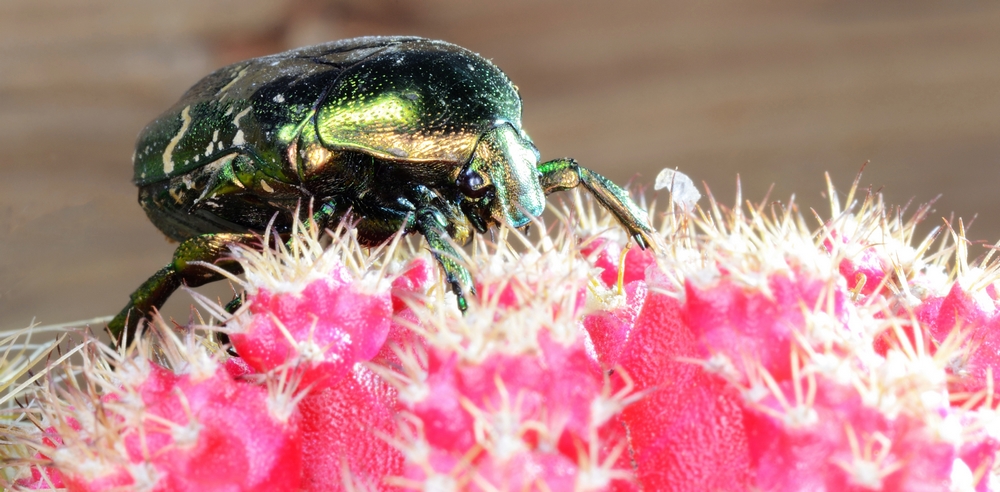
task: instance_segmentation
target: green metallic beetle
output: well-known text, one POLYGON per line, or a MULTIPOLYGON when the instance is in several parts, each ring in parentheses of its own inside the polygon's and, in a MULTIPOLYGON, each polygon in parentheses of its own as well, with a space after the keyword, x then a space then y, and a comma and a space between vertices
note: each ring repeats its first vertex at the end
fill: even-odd
POLYGON ((277 232, 288 232, 299 203, 316 203, 312 218, 323 227, 352 212, 362 244, 377 245, 401 230, 423 234, 464 311, 466 303, 462 289, 471 289, 470 273, 458 261, 452 242, 465 245, 475 232, 483 233, 500 222, 519 228, 544 211, 546 194, 584 185, 618 220, 641 247, 654 244, 646 215, 619 186, 566 158, 539 163, 539 153, 521 127, 521 100, 515 86, 493 63, 454 44, 412 37, 363 37, 308 47, 237 63, 214 72, 189 89, 179 102, 148 125, 139 135, 133 160, 140 203, 152 222, 169 237, 180 242, 172 261, 138 288, 127 305, 108 325, 116 338, 161 305, 182 284, 198 286, 223 277, 193 261, 210 262, 237 274, 241 266, 226 257, 229 243, 251 243, 275 216, 277 232))

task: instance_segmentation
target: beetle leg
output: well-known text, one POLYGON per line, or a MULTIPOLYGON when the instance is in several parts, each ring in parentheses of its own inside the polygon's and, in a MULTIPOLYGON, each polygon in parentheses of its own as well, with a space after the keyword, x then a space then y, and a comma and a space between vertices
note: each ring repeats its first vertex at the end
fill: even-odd
POLYGON ((219 233, 201 235, 183 241, 176 250, 172 261, 153 275, 131 294, 130 300, 123 310, 108 324, 108 328, 114 338, 120 341, 123 335, 133 336, 140 319, 147 317, 156 309, 160 308, 174 291, 183 284, 193 287, 223 279, 221 274, 204 266, 190 263, 197 261, 212 263, 225 270, 235 274, 242 273, 242 268, 238 262, 224 258, 229 253, 228 245, 232 243, 247 243, 258 238, 252 234, 219 233))
POLYGON ((467 245, 472 239, 474 225, 469 220, 466 214, 459 205, 443 198, 436 192, 423 185, 416 185, 413 190, 419 202, 434 208, 435 212, 441 215, 444 222, 448 236, 456 243, 460 245, 467 245))
POLYGON ((318 227, 323 228, 329 228, 332 221, 336 218, 342 215, 336 211, 336 202, 330 198, 322 203, 318 210, 314 211, 312 218, 313 223, 318 227))
POLYGON ((641 248, 656 247, 655 232, 649 224, 647 213, 636 205, 625 190, 601 175, 577 164, 574 159, 564 158, 539 164, 540 182, 546 195, 559 191, 575 188, 582 184, 618 221, 629 233, 641 248))
POLYGON ((470 273, 458 260, 459 256, 448 240, 447 229, 448 224, 444 216, 439 210, 432 208, 425 208, 418 211, 415 218, 415 225, 417 229, 426 239, 433 255, 445 272, 445 279, 451 286, 458 299, 458 307, 464 313, 467 309, 467 303, 463 291, 463 287, 468 288, 470 294, 475 294, 475 292, 470 273))

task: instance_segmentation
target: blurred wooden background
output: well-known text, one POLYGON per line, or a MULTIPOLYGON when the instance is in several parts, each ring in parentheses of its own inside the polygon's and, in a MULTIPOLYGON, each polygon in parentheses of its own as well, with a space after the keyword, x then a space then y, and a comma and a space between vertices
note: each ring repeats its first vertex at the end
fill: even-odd
POLYGON ((520 87, 525 103, 524 123, 545 157, 572 156, 619 182, 650 182, 661 167, 677 167, 730 203, 740 174, 745 198, 758 201, 774 183, 772 198, 786 201, 794 191, 800 203, 825 211, 823 172, 828 170, 842 190, 869 159, 862 183, 882 187, 891 203, 924 202, 941 193, 934 222, 953 213, 968 220, 979 213, 969 236, 991 242, 1000 238, 1000 3, 983 1, 856 0, 747 2, 635 0, 599 1, 509 0, 501 2, 354 0, 3 0, 0 4, 0 328, 24 327, 33 319, 53 323, 116 313, 132 289, 168 260, 173 248, 143 215, 130 180, 132 143, 136 133, 194 82, 213 69, 236 60, 328 40, 367 34, 415 34, 452 41, 492 58, 520 87))

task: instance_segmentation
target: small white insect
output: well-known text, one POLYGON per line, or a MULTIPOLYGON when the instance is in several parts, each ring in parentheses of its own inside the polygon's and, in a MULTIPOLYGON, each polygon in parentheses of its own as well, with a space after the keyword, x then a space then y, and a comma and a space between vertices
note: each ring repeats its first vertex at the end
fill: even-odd
POLYGON ((695 206, 702 196, 691 178, 684 174, 673 169, 665 168, 657 175, 654 186, 654 190, 667 189, 675 206, 687 211, 693 210, 695 206))

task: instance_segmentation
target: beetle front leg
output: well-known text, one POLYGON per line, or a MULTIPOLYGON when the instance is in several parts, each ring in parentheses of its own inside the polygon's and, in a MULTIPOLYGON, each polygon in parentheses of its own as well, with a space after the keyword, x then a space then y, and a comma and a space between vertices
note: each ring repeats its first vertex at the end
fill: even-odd
POLYGON ((132 338, 140 320, 149 316, 163 305, 172 293, 183 284, 193 287, 223 279, 221 274, 204 266, 190 263, 198 261, 212 263, 225 270, 235 274, 242 273, 242 267, 237 261, 224 259, 229 252, 228 245, 234 243, 247 243, 258 238, 252 234, 219 233, 196 236, 182 242, 175 251, 172 261, 158 271, 133 292, 127 305, 107 326, 116 341, 121 341, 124 334, 132 338))
POLYGON ((539 164, 538 169, 541 174, 540 182, 546 195, 559 191, 572 189, 582 184, 617 220, 629 233, 642 248, 656 248, 655 232, 649 224, 647 213, 636 205, 625 190, 601 175, 577 164, 574 159, 564 158, 539 164))
POLYGON ((445 277, 458 299, 458 307, 464 313, 468 306, 463 291, 463 287, 468 289, 470 294, 475 294, 475 292, 470 273, 458 260, 459 256, 448 240, 447 229, 448 223, 441 212, 432 208, 425 208, 418 211, 414 219, 416 228, 426 239, 436 260, 441 266, 445 273, 445 277))

